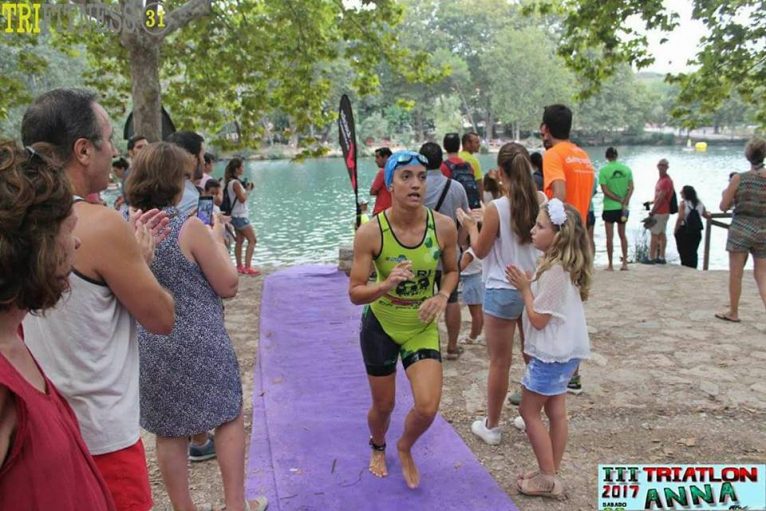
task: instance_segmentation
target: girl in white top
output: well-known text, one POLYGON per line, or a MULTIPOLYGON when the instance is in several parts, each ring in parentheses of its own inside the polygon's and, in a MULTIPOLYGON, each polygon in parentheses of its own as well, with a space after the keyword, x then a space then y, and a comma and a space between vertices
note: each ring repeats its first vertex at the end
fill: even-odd
POLYGON ((225 185, 225 192, 228 196, 232 206, 231 213, 231 224, 234 228, 236 233, 235 246, 235 257, 238 273, 250 276, 260 275, 261 271, 251 267, 254 250, 257 241, 255 231, 249 220, 249 214, 247 204, 248 197, 253 189, 252 183, 244 184, 239 180, 244 172, 244 161, 239 158, 233 158, 227 164, 224 175, 225 185), (242 249, 246 239, 247 245, 244 262, 242 256, 242 249))
POLYGON ((525 304, 523 327, 526 335, 525 352, 530 358, 522 383, 522 396, 520 412, 526 426, 527 434, 537 458, 539 470, 520 475, 516 484, 520 493, 563 499, 563 485, 557 476, 568 436, 568 422, 565 402, 568 382, 582 359, 589 358, 590 346, 583 305, 588 295, 592 272, 592 255, 587 234, 576 209, 554 198, 541 208, 532 235, 534 246, 545 253, 532 280, 523 268, 512 266, 507 269, 507 277, 521 293, 525 304), (542 422, 541 411, 544 407, 550 423, 549 431, 542 422))
POLYGON ((532 244, 531 230, 535 223, 539 209, 537 191, 531 175, 531 165, 527 150, 518 143, 504 144, 498 154, 498 165, 503 171, 503 182, 507 184, 506 195, 492 201, 486 208, 470 213, 458 209, 458 222, 467 229, 475 255, 482 260, 485 289, 483 309, 485 334, 490 360, 487 387, 487 416, 472 423, 472 432, 491 446, 501 442, 500 416, 508 387, 513 335, 524 306, 522 298, 515 286, 506 279, 505 268, 512 263, 527 271, 533 271, 539 254, 532 244), (478 220, 483 222, 482 230, 478 230, 478 220))

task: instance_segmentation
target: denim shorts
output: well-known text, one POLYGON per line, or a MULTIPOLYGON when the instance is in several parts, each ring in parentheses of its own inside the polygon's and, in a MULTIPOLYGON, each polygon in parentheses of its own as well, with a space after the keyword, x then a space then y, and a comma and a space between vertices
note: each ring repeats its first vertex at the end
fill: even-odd
POLYGON ((567 386, 569 382, 580 362, 580 359, 572 359, 564 363, 556 362, 547 363, 533 357, 527 365, 525 373, 521 381, 521 385, 528 390, 546 396, 555 396, 563 394, 567 392, 567 386))
POLYGON ((488 314, 502 319, 513 320, 518 319, 521 315, 524 306, 524 302, 518 290, 505 288, 489 288, 485 290, 483 308, 484 312, 488 314))
POLYGON ((231 219, 231 223, 235 229, 240 230, 244 229, 245 228, 249 225, 250 225, 249 219, 246 217, 232 217, 231 219))
POLYGON ((484 286, 481 273, 478 273, 461 277, 462 285, 462 300, 467 305, 479 305, 483 304, 484 292, 484 286))

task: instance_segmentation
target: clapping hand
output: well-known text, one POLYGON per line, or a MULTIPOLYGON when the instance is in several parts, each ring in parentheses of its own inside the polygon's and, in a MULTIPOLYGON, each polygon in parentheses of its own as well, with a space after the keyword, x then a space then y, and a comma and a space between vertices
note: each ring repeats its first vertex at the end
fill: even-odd
POLYGON ((461 208, 456 209, 456 216, 459 223, 467 227, 471 227, 477 225, 483 221, 483 218, 486 211, 486 208, 483 202, 480 202, 480 208, 470 210, 470 212, 467 212, 461 208))
POLYGON ((135 231, 141 225, 147 227, 150 234, 154 240, 155 244, 158 244, 168 236, 170 229, 168 226, 170 220, 165 212, 155 208, 145 212, 131 207, 129 210, 129 222, 135 231))
POLYGON ((456 213, 457 221, 462 225, 468 227, 472 227, 477 225, 477 221, 471 213, 467 212, 461 208, 457 208, 456 213))
POLYGON ((530 288, 531 278, 530 274, 524 272, 516 266, 512 265, 508 265, 505 272, 507 280, 521 293, 525 292, 526 290, 530 288))
POLYGON ((486 212, 486 207, 484 201, 480 201, 480 207, 475 209, 471 209, 471 214, 478 223, 482 223, 486 212))
POLYGON ((150 229, 140 218, 135 221, 135 237, 142 255, 148 266, 152 264, 156 245, 155 237, 152 234, 150 229))

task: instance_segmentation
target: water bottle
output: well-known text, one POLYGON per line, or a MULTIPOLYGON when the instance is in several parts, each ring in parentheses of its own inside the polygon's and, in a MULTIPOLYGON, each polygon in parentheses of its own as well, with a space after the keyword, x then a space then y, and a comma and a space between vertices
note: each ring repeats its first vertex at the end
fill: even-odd
POLYGON ((621 214, 621 220, 620 218, 621 223, 626 223, 628 219, 629 215, 629 211, 627 208, 623 208, 621 214))

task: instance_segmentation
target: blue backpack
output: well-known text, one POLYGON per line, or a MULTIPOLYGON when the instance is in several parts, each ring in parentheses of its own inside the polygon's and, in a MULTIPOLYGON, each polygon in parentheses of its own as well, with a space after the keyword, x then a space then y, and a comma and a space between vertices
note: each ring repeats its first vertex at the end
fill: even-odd
POLYGON ((479 192, 478 185, 474 176, 473 169, 470 164, 464 161, 457 163, 447 160, 443 161, 451 173, 451 178, 460 183, 465 190, 468 198, 469 207, 472 209, 480 208, 480 204, 481 198, 479 192))

